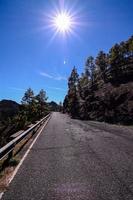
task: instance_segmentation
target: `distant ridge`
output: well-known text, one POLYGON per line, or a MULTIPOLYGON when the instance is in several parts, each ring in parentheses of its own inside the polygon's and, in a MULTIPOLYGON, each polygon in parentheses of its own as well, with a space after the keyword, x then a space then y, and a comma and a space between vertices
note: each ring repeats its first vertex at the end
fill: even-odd
POLYGON ((0 120, 4 120, 8 118, 9 117, 11 117, 17 114, 20 108, 20 106, 17 102, 10 100, 9 100, 3 99, 5 100, 1 100, 0 103, 0 120))

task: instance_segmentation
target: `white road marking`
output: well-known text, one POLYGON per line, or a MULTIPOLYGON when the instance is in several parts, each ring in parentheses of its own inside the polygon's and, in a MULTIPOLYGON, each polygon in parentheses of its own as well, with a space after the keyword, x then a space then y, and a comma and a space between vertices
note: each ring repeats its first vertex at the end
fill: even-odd
MULTIPOLYGON (((51 117, 51 115, 46 121, 45 123, 35 138, 26 152, 23 157, 20 161, 16 168, 15 169, 10 179, 9 178, 8 187, 9 185, 17 173, 20 167, 24 161, 31 149, 38 138, 43 130, 47 124, 51 117)), ((2 199, 2 197, 4 193, 5 192, 1 192, 0 195, 0 199, 2 199)))
POLYGON ((0 195, 0 199, 1 199, 4 193, 5 192, 1 192, 0 195))

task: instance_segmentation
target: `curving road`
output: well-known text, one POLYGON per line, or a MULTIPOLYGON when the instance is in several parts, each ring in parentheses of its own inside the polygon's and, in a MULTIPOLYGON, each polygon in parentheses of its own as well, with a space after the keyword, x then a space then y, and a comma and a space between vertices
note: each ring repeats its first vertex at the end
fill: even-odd
POLYGON ((58 113, 53 113, 51 118, 48 124, 39 137, 27 156, 9 187, 3 196, 2 200, 133 200, 133 131, 132 127, 126 127, 113 125, 109 125, 104 123, 75 120, 70 119, 67 115, 58 113))

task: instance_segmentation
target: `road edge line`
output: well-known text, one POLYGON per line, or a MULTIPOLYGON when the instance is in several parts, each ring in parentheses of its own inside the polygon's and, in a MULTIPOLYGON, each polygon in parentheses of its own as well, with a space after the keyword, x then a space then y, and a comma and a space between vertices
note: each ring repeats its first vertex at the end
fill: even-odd
MULTIPOLYGON (((28 149, 25 153, 24 155, 17 166, 13 172, 13 173, 10 179, 9 178, 8 187, 9 185, 14 178, 18 171, 20 167, 23 163, 25 159, 29 153, 32 148, 34 144, 35 143, 42 132, 44 128, 45 128, 49 121, 51 117, 51 114, 48 119, 46 121, 41 129, 33 141, 28 149)), ((5 190, 5 192, 1 192, 0 194, 0 198, 1 200, 3 195, 6 191, 5 190)))

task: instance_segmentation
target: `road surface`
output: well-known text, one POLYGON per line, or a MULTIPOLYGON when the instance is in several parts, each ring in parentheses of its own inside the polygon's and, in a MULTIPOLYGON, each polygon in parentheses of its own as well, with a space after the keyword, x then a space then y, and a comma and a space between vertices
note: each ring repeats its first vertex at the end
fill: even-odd
POLYGON ((66 114, 53 113, 51 118, 45 129, 44 129, 16 174, 8 189, 3 196, 1 200, 133 200, 133 135, 132 128, 122 127, 123 126, 109 125, 104 123, 75 120, 70 119, 66 114))

